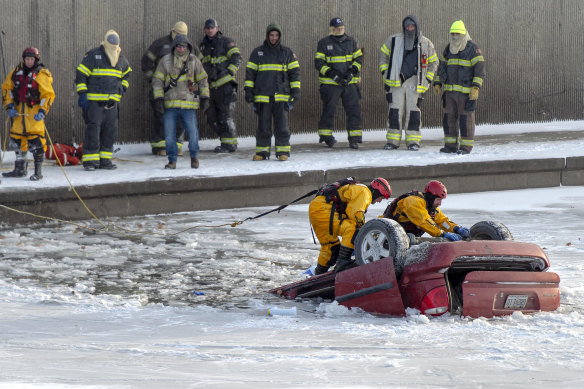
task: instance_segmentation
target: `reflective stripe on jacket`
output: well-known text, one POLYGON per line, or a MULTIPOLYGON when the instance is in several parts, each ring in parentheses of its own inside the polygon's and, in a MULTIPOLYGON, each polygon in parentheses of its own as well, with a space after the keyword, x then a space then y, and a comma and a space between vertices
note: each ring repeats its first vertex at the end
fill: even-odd
POLYGON ((291 97, 297 98, 300 90, 300 70, 299 63, 296 56, 290 48, 279 44, 275 47, 271 47, 266 40, 263 45, 254 49, 246 66, 246 77, 244 86, 247 90, 252 89, 255 103, 269 103, 272 96, 275 102, 288 102, 291 97))
MULTIPOLYGON (((361 72, 363 54, 357 43, 352 37, 345 35, 338 37, 330 35, 318 41, 317 50, 314 61, 315 67, 319 74, 319 83, 324 84, 340 85, 327 76, 326 78, 326 74, 329 69, 333 69, 342 77, 347 77, 353 65, 361 72)), ((354 76, 350 83, 358 83, 360 78, 354 76)))
MULTIPOLYGON (((434 79, 438 68, 439 62, 433 43, 427 38, 422 36, 417 45, 418 59, 418 79, 416 91, 419 93, 425 93, 434 79)), ((382 75, 384 84, 393 87, 401 87, 401 80, 398 78, 394 80, 389 77, 393 66, 395 66, 394 54, 399 51, 394 47, 392 52, 393 42, 399 37, 398 41, 403 45, 403 32, 389 37, 380 49, 379 69, 382 75)), ((399 68, 397 73, 399 75, 399 68)))
POLYGON ((485 65, 484 58, 480 49, 473 41, 469 41, 464 49, 457 54, 450 53, 449 45, 446 47, 440 60, 440 64, 435 82, 443 85, 444 92, 458 92, 468 94, 472 86, 482 87, 485 76, 485 65))
POLYGON ((202 58, 201 61, 209 77, 209 81, 211 89, 217 88, 231 81, 235 81, 235 75, 239 68, 242 61, 240 51, 233 40, 224 36, 219 30, 214 39, 204 38, 200 45, 201 54, 202 58))
POLYGON ((121 53, 115 67, 112 67, 103 47, 101 46, 88 51, 81 63, 76 70, 76 90, 78 94, 87 93, 88 100, 99 101, 114 101, 119 102, 122 96, 129 86, 128 80, 132 70, 126 58, 121 53))
POLYGON ((152 85, 154 99, 164 98, 165 104, 165 108, 198 109, 200 98, 209 98, 210 94, 206 73, 200 60, 193 54, 189 54, 187 62, 187 73, 180 75, 176 81, 176 86, 168 88, 165 93, 164 89, 169 86, 171 78, 175 80, 182 70, 174 67, 174 54, 172 53, 165 56, 161 59, 153 76, 152 85), (189 83, 194 87, 196 83, 198 88, 191 91, 189 88, 189 83))

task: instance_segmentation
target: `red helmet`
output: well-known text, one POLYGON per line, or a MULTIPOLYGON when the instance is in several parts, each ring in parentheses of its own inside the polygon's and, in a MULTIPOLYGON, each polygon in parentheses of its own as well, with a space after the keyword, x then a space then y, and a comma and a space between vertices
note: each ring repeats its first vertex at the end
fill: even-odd
POLYGON ((445 186, 440 181, 434 180, 430 180, 426 185, 424 191, 428 193, 430 193, 443 199, 445 199, 447 195, 447 190, 445 186))
POLYGON ((386 199, 389 199, 391 195, 391 189, 390 185, 386 179, 379 177, 378 177, 373 180, 372 180, 370 185, 373 190, 377 190, 381 196, 382 196, 386 199))
POLYGON ((38 49, 34 47, 28 47, 23 51, 22 56, 23 60, 26 57, 34 57, 38 62, 40 59, 40 53, 38 49))

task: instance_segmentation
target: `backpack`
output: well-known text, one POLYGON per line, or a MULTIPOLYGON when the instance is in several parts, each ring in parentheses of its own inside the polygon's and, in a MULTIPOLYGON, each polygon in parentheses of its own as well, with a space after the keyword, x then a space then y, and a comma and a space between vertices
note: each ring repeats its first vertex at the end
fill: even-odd
POLYGON ((340 199, 340 195, 338 189, 343 186, 348 185, 359 184, 358 180, 354 177, 348 177, 324 186, 319 189, 316 196, 324 196, 327 203, 332 203, 335 205, 334 209, 340 214, 344 214, 347 204, 340 199))
POLYGON ((416 190, 413 190, 413 191, 403 194, 393 200, 386 208, 383 214, 383 217, 386 218, 397 220, 399 217, 399 215, 394 215, 395 210, 397 206, 398 202, 407 197, 412 196, 416 196, 423 197, 422 193, 416 190))

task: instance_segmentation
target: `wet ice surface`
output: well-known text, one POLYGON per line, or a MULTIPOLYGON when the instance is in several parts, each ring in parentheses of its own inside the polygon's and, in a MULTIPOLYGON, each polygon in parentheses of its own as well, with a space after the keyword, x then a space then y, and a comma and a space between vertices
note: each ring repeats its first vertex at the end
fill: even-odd
MULTIPOLYGON (((313 244, 305 205, 296 206, 232 228, 229 224, 269 209, 227 210, 109 220, 120 228, 144 233, 128 235, 92 231, 73 226, 51 224, 0 229, 0 388, 56 387, 60 388, 103 387, 109 388, 358 387, 363 388, 386 387, 582 387, 584 383, 584 205, 584 187, 565 188, 452 195, 444 203, 443 210, 452 220, 468 227, 479 220, 497 220, 508 226, 516 240, 538 243, 551 259, 551 271, 559 273, 562 306, 557 312, 474 320, 452 316, 429 318, 409 309, 406 318, 381 318, 324 301, 289 302, 267 294, 268 289, 300 279, 300 273, 315 263, 319 247, 313 244), (268 307, 297 307, 297 316, 267 316, 268 307)), ((370 218, 382 213, 386 204, 377 204, 366 214, 370 218)), ((84 225, 99 228, 94 221, 84 225)))

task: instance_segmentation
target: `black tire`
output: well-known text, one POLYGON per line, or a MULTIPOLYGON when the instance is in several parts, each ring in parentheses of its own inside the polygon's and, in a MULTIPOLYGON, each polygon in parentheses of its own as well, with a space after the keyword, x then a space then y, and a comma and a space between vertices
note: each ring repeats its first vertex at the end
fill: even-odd
POLYGON ((513 236, 509 230, 504 224, 494 221, 482 221, 473 225, 470 229, 470 238, 473 240, 513 240, 513 236))
POLYGON ((358 265, 362 265, 376 261, 382 258, 390 257, 394 257, 394 263, 400 262, 405 255, 409 247, 409 239, 404 229, 395 221, 391 219, 380 218, 369 221, 361 228, 355 240, 355 260, 358 265))

